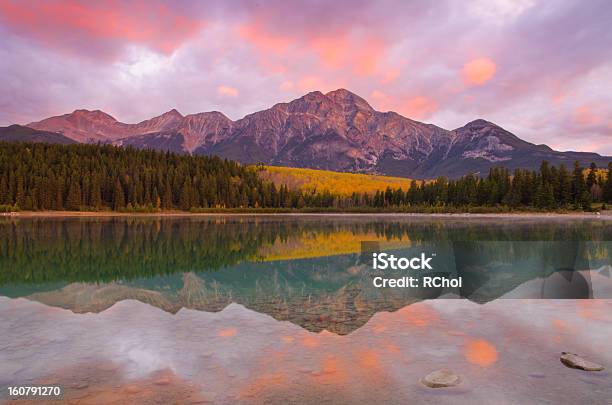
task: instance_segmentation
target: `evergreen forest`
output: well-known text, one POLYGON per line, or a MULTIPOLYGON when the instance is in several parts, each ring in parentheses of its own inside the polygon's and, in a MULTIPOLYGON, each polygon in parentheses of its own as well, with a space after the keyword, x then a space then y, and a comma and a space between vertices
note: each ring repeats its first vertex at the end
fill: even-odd
POLYGON ((261 166, 246 165, 212 156, 194 156, 149 150, 85 144, 65 145, 37 143, 4 143, 0 144, 0 211, 47 210, 153 212, 164 210, 203 212, 214 210, 325 211, 342 211, 473 212, 480 208, 491 211, 530 210, 591 210, 595 204, 612 204, 612 162, 604 169, 591 164, 587 169, 576 163, 571 168, 550 166, 545 160, 537 171, 520 169, 511 172, 502 167, 491 169, 487 176, 467 175, 458 179, 412 180, 408 189, 388 187, 375 193, 357 190, 349 194, 335 194, 328 189, 300 190, 277 184, 260 176, 261 166))

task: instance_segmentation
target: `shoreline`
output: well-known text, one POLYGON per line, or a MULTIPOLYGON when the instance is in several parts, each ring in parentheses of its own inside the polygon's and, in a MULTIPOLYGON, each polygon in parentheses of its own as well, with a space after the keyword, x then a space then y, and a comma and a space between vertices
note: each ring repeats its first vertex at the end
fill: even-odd
POLYGON ((534 212, 498 213, 393 213, 326 212, 289 213, 227 212, 211 212, 197 213, 177 211, 166 211, 150 213, 135 213, 104 211, 100 212, 86 211, 19 211, 21 212, 4 213, 0 214, 0 218, 57 218, 80 217, 84 218, 91 217, 225 217, 230 216, 241 217, 260 216, 277 217, 314 217, 318 216, 331 217, 376 217, 429 218, 471 218, 476 219, 485 218, 548 219, 596 219, 612 221, 612 211, 607 211, 602 214, 591 212, 561 213, 540 213, 534 212))

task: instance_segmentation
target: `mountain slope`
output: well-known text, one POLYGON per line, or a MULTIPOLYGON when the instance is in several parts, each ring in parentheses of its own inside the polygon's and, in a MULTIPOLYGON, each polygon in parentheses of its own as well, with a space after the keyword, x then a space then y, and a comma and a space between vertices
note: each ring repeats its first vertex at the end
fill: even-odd
POLYGON ((113 142, 114 145, 119 146, 130 146, 143 149, 150 149, 180 153, 184 152, 183 146, 184 142, 184 137, 179 133, 171 131, 162 131, 138 135, 119 139, 113 142))
POLYGON ((601 167, 605 167, 612 158, 599 155, 595 153, 577 152, 558 152, 545 145, 537 145, 524 141, 513 134, 492 123, 480 119, 471 122, 453 131, 456 135, 456 140, 443 160, 433 166, 435 172, 448 175, 457 172, 486 174, 491 166, 503 166, 509 169, 524 168, 537 169, 542 161, 546 160, 552 164, 557 166, 564 164, 569 168, 577 160, 584 166, 588 166, 591 162, 595 162, 601 167))
POLYGON ((116 144, 209 155, 216 155, 246 163, 261 162, 270 165, 352 172, 374 173, 413 178, 430 178, 442 175, 456 177, 470 173, 485 173, 492 167, 502 165, 509 168, 537 168, 544 159, 556 165, 563 163, 570 166, 577 159, 584 165, 594 162, 605 166, 611 158, 592 153, 558 152, 544 145, 537 145, 524 141, 500 127, 484 120, 475 120, 453 131, 412 120, 393 112, 380 112, 375 110, 362 98, 344 89, 339 89, 326 94, 316 91, 287 103, 279 103, 268 109, 250 114, 234 122, 218 111, 182 116, 176 109, 137 124, 125 124, 100 111, 78 110, 72 113, 29 124, 31 128, 60 133, 79 142, 110 142, 116 144))
POLYGON ((175 139, 181 139, 180 148, 173 144, 173 151, 190 152, 199 146, 208 142, 217 142, 216 135, 223 134, 231 128, 232 121, 220 112, 208 112, 182 116, 177 110, 173 109, 159 116, 134 124, 126 124, 118 121, 113 117, 101 111, 77 110, 72 113, 49 118, 26 125, 34 129, 59 133, 78 142, 85 143, 113 143, 119 145, 130 144, 137 147, 154 147, 159 144, 158 132, 168 138, 172 133, 175 139))
POLYGON ((44 131, 57 132, 78 142, 96 142, 105 141, 122 137, 127 135, 127 124, 121 123, 111 116, 99 110, 91 111, 82 109, 76 110, 72 113, 48 118, 41 121, 28 124, 27 126, 35 129, 44 131))
POLYGON ((60 144, 72 144, 77 142, 58 133, 43 131, 39 131, 28 127, 17 125, 11 125, 7 127, 0 127, 0 141, 13 142, 34 142, 60 144))

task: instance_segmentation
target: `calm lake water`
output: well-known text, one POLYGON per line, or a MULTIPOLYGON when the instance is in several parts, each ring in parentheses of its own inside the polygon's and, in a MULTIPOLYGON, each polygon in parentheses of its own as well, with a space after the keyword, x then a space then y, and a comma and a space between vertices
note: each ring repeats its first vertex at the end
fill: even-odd
POLYGON ((19 218, 0 218, 0 401, 7 398, 7 387, 20 384, 61 384, 65 390, 64 399, 79 403, 369 403, 382 401, 392 403, 608 403, 612 395, 612 259, 612 222, 604 220, 554 219, 459 219, 388 216, 202 216, 192 217, 19 218), (394 278, 425 275, 462 279, 461 287, 375 288, 374 276, 394 278), (432 256, 432 270, 372 270, 371 252, 385 252, 403 257, 432 256), (429 372, 446 367, 462 377, 460 386, 432 390, 419 382, 429 372), (588 372, 567 368, 558 360, 564 350, 606 366, 605 372, 588 372))

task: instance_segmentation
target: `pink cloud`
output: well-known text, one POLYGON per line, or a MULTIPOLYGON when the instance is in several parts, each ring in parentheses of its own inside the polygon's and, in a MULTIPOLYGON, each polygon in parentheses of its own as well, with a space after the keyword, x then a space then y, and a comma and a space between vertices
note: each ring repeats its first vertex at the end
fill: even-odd
POLYGON ((574 121, 578 124, 584 126, 590 126, 599 124, 601 121, 601 117, 594 111, 594 107, 592 105, 584 104, 576 108, 574 112, 574 121))
POLYGON ((414 119, 426 119, 436 112, 439 108, 438 102, 431 98, 426 96, 409 96, 405 95, 399 96, 392 96, 379 90, 374 90, 370 95, 371 101, 376 108, 382 111, 395 111, 408 117, 414 119))
POLYGON ((289 91, 294 89, 294 84, 292 81, 288 80, 286 80, 281 83, 279 87, 280 89, 285 91, 289 91))
POLYGON ((462 73, 464 82, 469 85, 482 85, 492 79, 496 72, 496 64, 491 59, 484 57, 474 59, 466 63, 463 67, 462 73))
POLYGON ((239 91, 235 88, 229 86, 221 85, 217 87, 217 92, 220 96, 229 97, 236 97, 239 95, 239 91))
POLYGON ((53 0, 42 2, 20 1, 7 0, 0 2, 0 18, 18 34, 41 42, 46 46, 57 48, 79 54, 90 54, 96 50, 95 57, 115 55, 125 44, 134 44, 141 45, 161 53, 170 54, 188 39, 194 36, 203 25, 202 21, 191 19, 172 10, 163 2, 96 2, 72 0, 53 0))
POLYGON ((306 75, 298 79, 296 87, 295 88, 301 93, 306 93, 314 91, 320 91, 324 93, 343 87, 344 87, 344 82, 341 80, 328 80, 327 78, 316 75, 306 75))
POLYGON ((388 111, 393 109, 393 101, 390 96, 380 90, 373 90, 370 95, 370 100, 373 106, 379 110, 384 111, 388 111))
POLYGON ((429 97, 423 96, 416 96, 418 97, 411 98, 404 102, 402 108, 401 106, 400 112, 408 117, 416 119, 425 119, 427 118, 437 111, 439 107, 437 102, 429 97))
MULTIPOLYGON (((273 18, 267 14, 254 16, 245 23, 239 25, 237 31, 241 39, 252 45, 257 52, 260 65, 268 68, 280 65, 279 60, 283 63, 301 61, 307 63, 314 57, 317 63, 312 67, 318 70, 331 71, 350 70, 351 74, 357 76, 369 76, 379 74, 388 82, 394 80, 399 74, 398 68, 384 65, 385 57, 389 47, 389 41, 385 39, 381 32, 374 30, 360 31, 350 24, 338 26, 323 32, 316 24, 311 27, 298 29, 290 29, 279 32, 275 26, 273 18)), ((276 73, 287 73, 287 67, 283 65, 283 69, 271 69, 276 73)))
POLYGON ((317 37, 308 43, 308 49, 316 54, 323 65, 332 69, 343 69, 349 67, 355 75, 362 76, 367 76, 377 73, 380 61, 384 59, 387 45, 383 39, 371 36, 351 35, 348 32, 340 35, 327 37, 317 37))
POLYGON ((400 76, 401 72, 401 68, 399 67, 390 67, 382 74, 382 78, 380 80, 381 83, 385 85, 392 83, 397 80, 400 76))
POLYGON ((292 39, 281 35, 277 35, 268 32, 257 22, 251 22, 238 27, 238 32, 241 37, 251 43, 261 52, 270 52, 279 54, 287 51, 292 43, 292 39))

